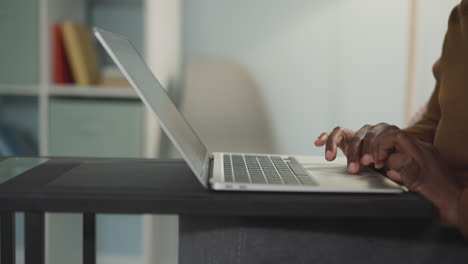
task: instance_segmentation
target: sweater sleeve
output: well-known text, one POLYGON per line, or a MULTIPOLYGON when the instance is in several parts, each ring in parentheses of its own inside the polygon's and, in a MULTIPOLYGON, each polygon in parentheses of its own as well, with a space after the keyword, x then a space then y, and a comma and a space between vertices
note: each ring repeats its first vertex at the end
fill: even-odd
POLYGON ((426 110, 419 121, 404 130, 408 133, 414 136, 420 140, 429 143, 433 143, 437 127, 438 126, 441 114, 439 102, 438 98, 439 96, 439 86, 440 64, 440 60, 434 65, 433 69, 434 75, 437 81, 436 87, 432 94, 427 106, 426 110))
POLYGON ((459 215, 458 224, 459 228, 466 238, 468 238, 468 188, 463 191, 463 192, 460 198, 459 205, 459 215))

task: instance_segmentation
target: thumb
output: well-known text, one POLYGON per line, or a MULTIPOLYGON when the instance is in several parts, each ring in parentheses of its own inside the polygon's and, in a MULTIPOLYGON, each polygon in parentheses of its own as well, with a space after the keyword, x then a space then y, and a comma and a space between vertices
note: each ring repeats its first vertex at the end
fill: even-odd
POLYGON ((420 174, 420 170, 418 165, 413 161, 413 162, 408 163, 404 166, 401 169, 399 173, 401 180, 406 187, 413 191, 416 191, 417 186, 419 186, 421 181, 420 174))
POLYGON ((401 175, 398 171, 394 170, 391 170, 387 171, 387 177, 396 182, 401 183, 402 183, 402 180, 401 175))

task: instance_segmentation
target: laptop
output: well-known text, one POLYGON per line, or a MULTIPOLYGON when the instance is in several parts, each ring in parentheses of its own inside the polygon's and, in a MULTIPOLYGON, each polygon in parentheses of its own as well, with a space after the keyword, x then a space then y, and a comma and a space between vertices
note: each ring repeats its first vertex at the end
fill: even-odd
POLYGON ((187 121, 171 100, 162 86, 128 39, 94 27, 94 34, 115 63, 119 68, 145 104, 151 111, 168 137, 180 153, 203 187, 219 191, 259 191, 292 192, 325 192, 368 193, 402 193, 406 189, 380 174, 368 168, 364 168, 360 175, 349 175, 346 170, 346 160, 342 158, 332 163, 326 162, 323 157, 315 156, 282 155, 217 152, 213 153, 208 150, 187 121))

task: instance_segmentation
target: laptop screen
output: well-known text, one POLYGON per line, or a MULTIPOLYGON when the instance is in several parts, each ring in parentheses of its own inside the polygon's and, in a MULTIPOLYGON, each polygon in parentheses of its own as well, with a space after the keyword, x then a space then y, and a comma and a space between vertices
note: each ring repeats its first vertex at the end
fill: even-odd
POLYGON ((207 154, 207 149, 175 105, 171 100, 162 86, 152 73, 149 68, 132 45, 128 39, 113 34, 96 28, 94 30, 96 36, 119 68, 139 95, 142 100, 152 111, 155 115, 164 131, 177 148, 186 161, 204 186, 207 180, 202 173, 203 167, 207 154))

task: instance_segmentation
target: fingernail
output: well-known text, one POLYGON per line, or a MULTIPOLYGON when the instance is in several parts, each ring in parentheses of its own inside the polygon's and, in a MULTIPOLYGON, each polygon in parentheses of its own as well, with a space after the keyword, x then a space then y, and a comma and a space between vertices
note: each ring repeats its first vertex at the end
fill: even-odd
POLYGON ((382 164, 384 163, 379 162, 375 163, 375 168, 380 169, 381 169, 386 165, 382 164))
POLYGON ((351 172, 353 172, 357 171, 357 163, 355 162, 351 162, 348 166, 348 170, 351 172))
POLYGON ((368 154, 366 154, 361 158, 361 162, 365 165, 369 165, 372 161, 371 162, 372 157, 368 154))
POLYGON ((327 150, 326 153, 326 157, 327 159, 331 159, 332 158, 332 154, 331 150, 327 150))

